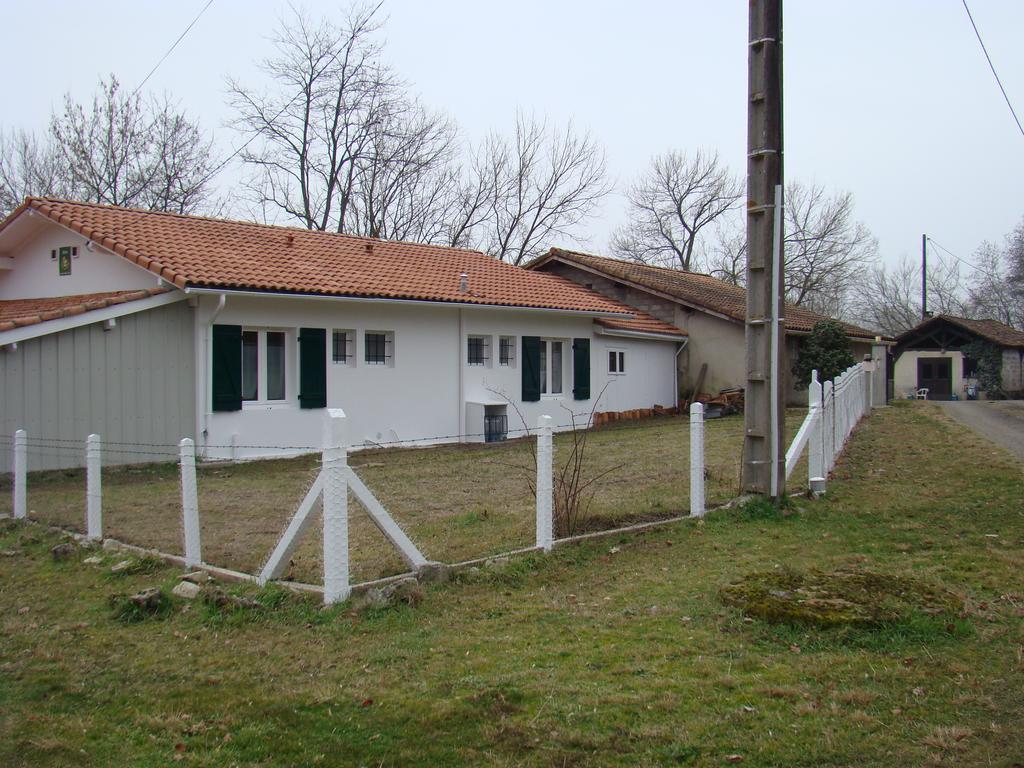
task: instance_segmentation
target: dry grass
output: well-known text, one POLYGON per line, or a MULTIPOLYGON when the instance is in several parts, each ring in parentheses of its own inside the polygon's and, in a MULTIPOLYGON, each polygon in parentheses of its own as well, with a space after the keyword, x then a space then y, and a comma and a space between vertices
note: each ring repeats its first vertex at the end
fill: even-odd
MULTIPOLYGON (((535 473, 532 438, 487 445, 452 445, 427 448, 369 450, 352 454, 350 464, 428 558, 450 563, 532 546, 534 534, 534 502, 530 487, 535 473)), ((584 530, 595 530, 686 514, 689 508, 689 429, 686 417, 665 417, 595 429, 589 436, 584 464, 587 476, 603 476, 593 485, 584 530)), ((318 455, 293 459, 199 466, 198 483, 204 561, 250 573, 260 569, 319 470, 318 455)), ((177 468, 174 464, 148 464, 103 470, 104 531, 107 536, 172 553, 181 553, 180 504, 177 468)), ((82 531, 84 524, 84 472, 77 470, 32 473, 29 480, 28 507, 33 518, 82 531)), ((706 422, 706 496, 711 505, 738 494, 743 430, 742 417, 736 416, 706 422)), ((351 497, 350 537, 353 579, 375 579, 405 570, 402 560, 351 497)), ((312 535, 296 552, 290 576, 300 581, 320 581, 319 538, 312 535)), ((571 443, 571 434, 555 438, 555 462, 565 456, 571 443)), ((9 478, 0 482, 0 512, 9 511, 9 478)), ((788 417, 789 438, 795 433, 804 414, 794 409, 788 417)), ((797 488, 806 473, 804 459, 792 475, 797 488)))

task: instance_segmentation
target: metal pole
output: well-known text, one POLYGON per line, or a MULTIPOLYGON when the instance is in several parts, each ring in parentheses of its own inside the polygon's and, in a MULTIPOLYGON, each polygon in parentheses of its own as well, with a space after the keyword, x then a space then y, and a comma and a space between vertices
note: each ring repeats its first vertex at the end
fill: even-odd
POLYGON ((785 369, 782 344, 772 345, 777 307, 783 307, 784 282, 781 266, 782 248, 781 193, 776 206, 776 190, 783 187, 782 60, 782 0, 751 0, 749 15, 748 68, 747 262, 746 355, 746 393, 743 480, 744 490, 766 494, 783 495, 785 490, 785 472, 782 446, 783 386, 776 386, 785 369), (778 276, 774 255, 779 254, 778 276))
POLYGON ((922 320, 927 319, 929 315, 927 307, 927 235, 922 233, 922 253, 921 276, 922 320))

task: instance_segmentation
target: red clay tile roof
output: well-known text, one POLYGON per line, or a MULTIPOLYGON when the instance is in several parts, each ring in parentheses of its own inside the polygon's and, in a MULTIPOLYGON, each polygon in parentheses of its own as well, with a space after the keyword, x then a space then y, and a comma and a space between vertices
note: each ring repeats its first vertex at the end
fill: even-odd
POLYGON ((121 291, 30 299, 0 300, 0 332, 66 317, 78 315, 111 306, 139 300, 167 292, 169 288, 156 288, 140 290, 121 291))
POLYGON ((382 298, 563 310, 590 313, 634 314, 634 310, 566 279, 509 265, 477 251, 379 240, 340 234, 64 201, 50 198, 29 198, 0 225, 0 231, 25 209, 34 210, 182 288, 197 287, 355 297, 382 298), (460 273, 468 274, 468 292, 460 292, 460 273))
POLYGON ((1024 348, 1024 331, 1019 330, 994 319, 973 319, 945 314, 938 314, 922 322, 900 335, 896 340, 901 341, 906 337, 918 331, 929 324, 944 320, 999 346, 1005 347, 1024 348))
MULTIPOLYGON (((617 279, 660 292, 693 306, 702 307, 741 322, 745 321, 746 309, 746 293, 744 289, 708 275, 602 257, 552 247, 548 253, 528 265, 528 269, 538 268, 554 259, 583 266, 617 279)), ((817 322, 827 318, 802 307, 785 304, 786 330, 797 333, 808 333, 817 322)), ((873 339, 877 335, 870 330, 840 321, 849 336, 860 339, 873 339)))
POLYGON ((666 323, 636 309, 636 318, 632 320, 615 318, 598 318, 595 322, 599 325, 614 330, 620 330, 672 336, 682 339, 688 336, 687 332, 673 325, 666 323))

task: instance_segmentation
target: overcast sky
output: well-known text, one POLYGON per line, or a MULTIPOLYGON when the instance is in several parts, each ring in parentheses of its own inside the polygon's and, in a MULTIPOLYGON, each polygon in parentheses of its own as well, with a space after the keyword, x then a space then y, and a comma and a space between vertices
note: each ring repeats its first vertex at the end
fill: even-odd
MULTIPOLYGON (((885 260, 919 252, 922 231, 968 260, 981 240, 999 240, 1024 216, 1024 142, 988 69, 960 0, 847 1, 785 0, 785 149, 787 177, 854 192, 858 217, 877 235, 885 260)), ((622 190, 655 152, 713 147, 737 173, 745 170, 747 3, 741 0, 685 1, 508 0, 384 0, 386 57, 428 105, 447 111, 472 141, 492 130, 508 131, 518 108, 589 130, 607 150, 610 171, 622 190)), ((42 129, 67 90, 82 101, 91 98, 98 76, 111 73, 134 89, 207 0, 34 2, 5 6, 0 41, 8 65, 0 127, 42 129)), ((214 134, 226 155, 239 139, 225 127, 224 80, 228 74, 254 86, 263 82, 254 63, 272 52, 268 38, 288 7, 278 0, 216 0, 146 86, 171 93, 214 134)), ((968 0, 1010 99, 1024 118, 1024 3, 1019 0, 968 0)), ((592 251, 601 252, 625 212, 621 197, 613 197, 579 235, 592 251)), ((343 4, 306 2, 305 7, 321 14, 337 13, 343 4)))

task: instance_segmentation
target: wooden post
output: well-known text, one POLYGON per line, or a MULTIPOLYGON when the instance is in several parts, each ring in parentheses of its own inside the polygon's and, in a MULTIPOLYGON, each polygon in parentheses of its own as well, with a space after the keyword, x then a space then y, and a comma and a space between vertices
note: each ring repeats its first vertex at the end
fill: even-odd
POLYGON ((327 417, 324 423, 324 445, 322 458, 323 494, 323 543, 324 603, 330 605, 347 600, 350 594, 348 511, 348 485, 346 477, 347 458, 346 435, 346 417, 343 409, 333 408, 327 410, 327 417))
POLYGON ((747 232, 748 254, 746 272, 746 395, 742 484, 744 490, 764 494, 785 495, 785 468, 783 447, 784 389, 780 380, 785 370, 783 343, 773 343, 785 292, 782 253, 782 196, 776 192, 783 188, 782 0, 750 0, 749 7, 748 77, 747 232))
POLYGON ((704 442, 704 407, 702 403, 696 402, 690 405, 690 418, 689 422, 690 436, 690 517, 703 517, 705 513, 704 442))
POLYGON ((552 417, 542 414, 538 419, 537 445, 536 449, 537 463, 536 496, 536 546, 546 552, 551 550, 553 542, 553 446, 552 417))
POLYGON ((96 434, 89 434, 86 441, 86 469, 87 491, 87 539, 96 540, 102 539, 102 504, 101 471, 101 437, 96 434))
POLYGON ((201 547, 201 538, 199 521, 194 440, 185 437, 179 443, 181 496, 182 496, 182 516, 185 562, 188 567, 197 567, 202 564, 201 547))
POLYGON ((13 514, 15 519, 26 519, 27 512, 27 432, 23 429, 19 429, 14 433, 13 442, 13 514))

